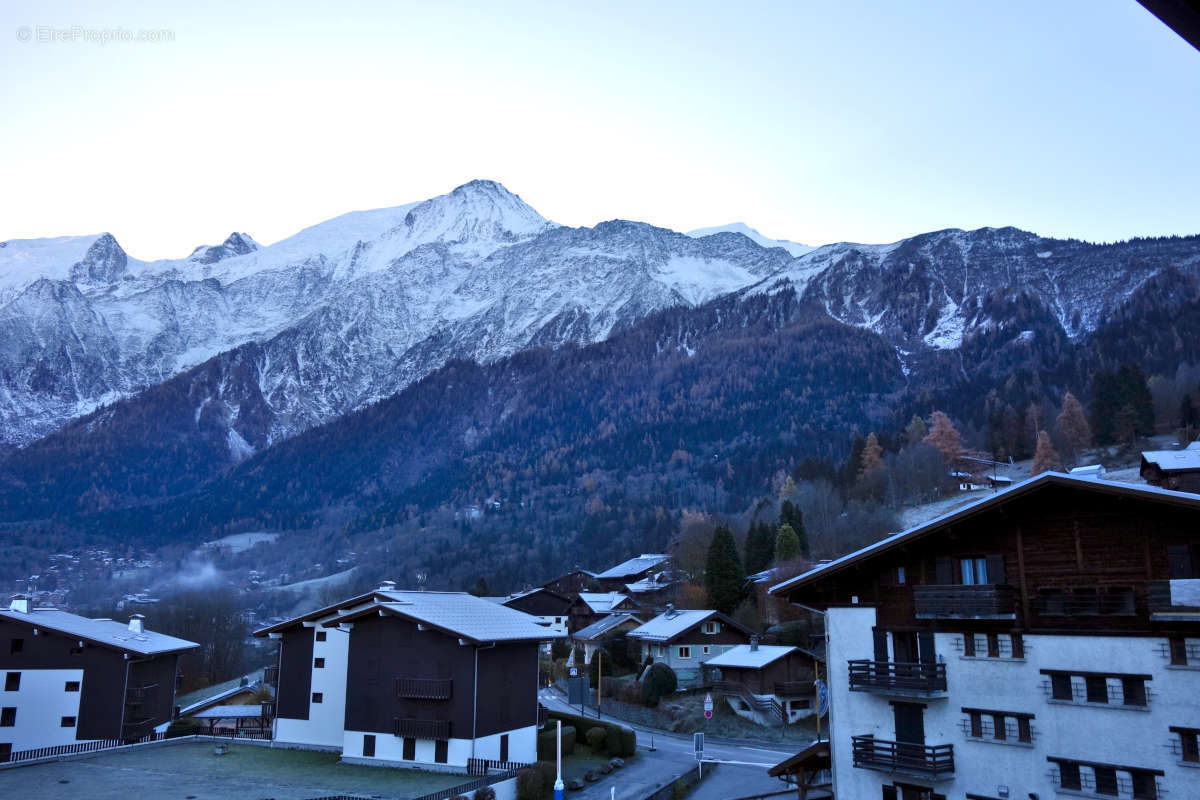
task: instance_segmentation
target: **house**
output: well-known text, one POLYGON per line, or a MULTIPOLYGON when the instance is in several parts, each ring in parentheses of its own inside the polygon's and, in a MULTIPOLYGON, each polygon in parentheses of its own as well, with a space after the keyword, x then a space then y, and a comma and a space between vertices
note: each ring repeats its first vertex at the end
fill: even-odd
POLYGON ((571 640, 574 644, 582 646, 584 651, 584 663, 589 664, 594 653, 610 641, 626 634, 643 624, 643 620, 632 613, 626 612, 616 612, 599 617, 597 621, 571 635, 571 640))
POLYGON ((598 586, 596 579, 596 573, 586 570, 577 568, 542 585, 542 587, 566 596, 572 598, 581 592, 587 591, 598 586))
POLYGON ((635 605, 643 611, 654 610, 662 610, 675 599, 675 591, 681 582, 676 573, 667 570, 651 572, 647 577, 632 583, 626 584, 624 588, 635 605))
POLYGON ((105 740, 135 741, 167 726, 173 715, 179 655, 200 645, 145 629, 142 615, 133 615, 127 624, 107 619, 92 619, 55 609, 33 608, 28 597, 16 596, 7 609, 0 609, 0 672, 5 677, 0 702, 0 760, 6 760, 12 752, 105 740))
POLYGON ((596 580, 603 589, 614 591, 624 591, 627 584, 635 582, 647 577, 653 572, 661 572, 669 568, 670 556, 665 554, 642 554, 619 564, 596 575, 596 580))
POLYGON ((1145 451, 1141 453, 1140 475, 1148 484, 1172 490, 1200 493, 1200 449, 1190 445, 1185 450, 1145 451))
POLYGON ((641 657, 643 661, 650 658, 671 667, 676 674, 680 687, 698 686, 702 683, 701 665, 710 658, 741 644, 749 644, 753 632, 723 613, 713 610, 678 610, 671 608, 628 633, 629 638, 641 641, 641 657))
POLYGON ((884 539, 773 587, 772 592, 824 616, 832 713, 830 726, 835 796, 858 798, 1050 798, 1063 796, 1157 798, 1195 795, 1200 759, 1200 496, 1045 472, 922 525, 884 539))
POLYGON ((731 709, 739 715, 763 725, 789 724, 815 713, 815 656, 797 647, 759 644, 755 636, 748 645, 738 645, 707 660, 703 666, 705 681, 713 686, 714 692, 725 698, 731 709))
POLYGON ((281 642, 274 738, 300 747, 340 751, 344 762, 414 766, 443 771, 464 771, 473 759, 527 763, 536 761, 538 644, 562 637, 525 613, 464 593, 396 590, 390 581, 376 590, 254 632, 281 642))
POLYGON ((573 633, 578 631, 594 623, 602 617, 615 611, 633 611, 637 609, 628 596, 615 592, 606 592, 600 593, 582 592, 575 597, 568 607, 568 630, 573 633))
POLYGON ((567 634, 567 618, 571 600, 567 596, 543 587, 533 589, 511 595, 505 598, 497 598, 500 604, 536 617, 540 623, 557 633, 563 635, 567 634))

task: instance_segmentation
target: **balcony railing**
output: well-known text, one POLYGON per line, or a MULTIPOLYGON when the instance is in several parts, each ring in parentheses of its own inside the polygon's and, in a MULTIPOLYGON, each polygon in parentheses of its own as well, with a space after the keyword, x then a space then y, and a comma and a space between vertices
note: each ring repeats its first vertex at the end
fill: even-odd
POLYGON ((852 736, 852 749, 853 765, 857 767, 883 771, 928 779, 936 779, 954 775, 953 745, 926 745, 880 740, 870 735, 852 736))
POLYGON ((915 615, 918 619, 1014 619, 1016 611, 1016 590, 1010 585, 922 585, 913 587, 915 615))
POLYGON ((418 699, 445 700, 451 697, 453 683, 452 679, 430 679, 408 678, 395 678, 396 697, 407 699, 418 699))
POLYGON ((945 663, 915 663, 863 660, 849 660, 849 684, 851 690, 895 694, 930 696, 946 692, 947 686, 945 663))

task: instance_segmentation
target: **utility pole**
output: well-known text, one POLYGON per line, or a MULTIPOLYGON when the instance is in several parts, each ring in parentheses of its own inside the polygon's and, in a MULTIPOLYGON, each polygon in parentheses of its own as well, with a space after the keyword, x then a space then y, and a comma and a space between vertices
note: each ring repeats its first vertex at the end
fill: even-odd
POLYGON ((564 800, 565 785, 562 779, 561 768, 562 751, 561 740, 562 721, 557 719, 557 775, 553 790, 554 800, 564 800))
POLYGON ((602 646, 597 648, 597 718, 600 719, 602 673, 602 655, 603 651, 602 646))

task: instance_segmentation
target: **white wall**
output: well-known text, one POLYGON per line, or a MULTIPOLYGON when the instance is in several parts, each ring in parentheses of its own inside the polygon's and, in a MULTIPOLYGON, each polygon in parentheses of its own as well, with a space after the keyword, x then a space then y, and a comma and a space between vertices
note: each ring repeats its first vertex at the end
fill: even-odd
POLYGON ((333 628, 306 629, 309 635, 315 635, 316 630, 326 631, 326 641, 313 641, 313 659, 325 658, 325 665, 322 669, 310 666, 312 675, 310 693, 322 693, 324 700, 320 703, 309 702, 309 720, 276 719, 275 736, 279 741, 339 748, 343 745, 344 731, 349 632, 333 628))
POLYGON ((83 669, 24 669, 0 671, 0 707, 16 707, 15 727, 0 727, 0 742, 11 742, 13 751, 17 751, 78 743, 75 727, 61 728, 62 717, 75 717, 78 725, 80 699, 83 689, 83 669), (7 672, 20 672, 19 691, 2 691, 7 672), (67 681, 80 681, 80 692, 67 692, 64 688, 67 681))
MULTIPOLYGON (((446 764, 435 763, 435 740, 416 739, 414 758, 410 761, 403 759, 403 738, 388 734, 359 731, 345 731, 343 755, 360 763, 399 763, 410 764, 423 769, 465 771, 469 758, 498 760, 500 756, 500 739, 503 734, 499 733, 479 738, 472 749, 472 739, 454 738, 448 740, 448 755, 446 764), (373 758, 363 756, 363 740, 366 735, 376 736, 375 754, 373 758)), ((509 738, 509 761, 529 763, 536 761, 536 726, 507 731, 509 738)))
MULTIPOLYGON (((924 705, 925 744, 953 744, 956 770, 952 780, 909 782, 934 786, 938 793, 957 798, 967 793, 994 796, 1025 798, 1032 792, 1045 799, 1057 796, 1047 756, 1164 770, 1161 786, 1172 798, 1200 798, 1200 769, 1180 765, 1170 749, 1170 726, 1200 727, 1200 669, 1171 667, 1163 651, 1166 638, 1025 635, 1025 659, 968 658, 961 656, 960 634, 935 634, 936 653, 947 666, 947 691, 944 698, 911 699, 924 705), (1098 707, 1052 702, 1043 686, 1042 669, 1151 675, 1147 711, 1117 706, 1098 707), (1032 744, 979 741, 962 732, 963 707, 1034 714, 1032 744)), ((837 797, 879 798, 881 785, 890 785, 894 779, 884 773, 853 767, 850 736, 868 734, 890 741, 895 741, 894 715, 888 701, 906 698, 848 690, 847 660, 872 658, 873 609, 837 609, 827 614, 835 785, 837 797)))

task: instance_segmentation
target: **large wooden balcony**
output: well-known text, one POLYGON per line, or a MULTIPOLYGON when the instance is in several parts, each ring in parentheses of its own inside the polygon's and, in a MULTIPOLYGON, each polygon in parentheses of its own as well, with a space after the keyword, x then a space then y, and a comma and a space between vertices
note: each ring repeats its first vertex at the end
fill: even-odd
POLYGON ((916 619, 1016 619, 1016 589, 1009 585, 986 585, 926 585, 912 586, 916 619))
POLYGON ((1189 618, 1200 615, 1200 579, 1177 579, 1169 580, 1147 581, 1146 586, 1147 607, 1152 615, 1162 615, 1181 616, 1189 618))
POLYGON ((852 749, 853 765, 856 767, 933 780, 951 777, 954 773, 954 763, 953 744, 927 745, 880 740, 870 735, 852 736, 852 749))
POLYGON ((849 686, 852 691, 863 691, 894 695, 925 697, 943 696, 947 689, 945 663, 915 663, 863 660, 849 660, 849 686))

